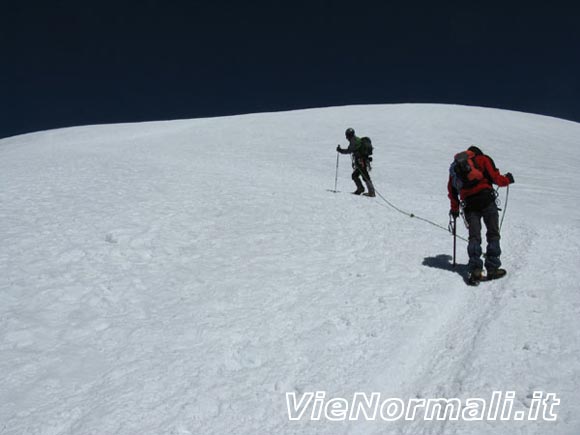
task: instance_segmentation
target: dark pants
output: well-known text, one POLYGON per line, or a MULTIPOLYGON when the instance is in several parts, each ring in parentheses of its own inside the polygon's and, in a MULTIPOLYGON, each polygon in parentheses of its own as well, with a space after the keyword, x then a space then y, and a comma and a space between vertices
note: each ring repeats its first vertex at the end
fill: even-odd
POLYGON ((501 265, 500 257, 501 253, 500 243, 499 220, 499 213, 494 200, 481 209, 465 208, 465 216, 469 229, 469 234, 468 251, 469 259, 468 268, 470 272, 477 268, 483 269, 483 262, 481 259, 482 249, 481 245, 482 243, 481 232, 482 228, 481 221, 482 217, 487 230, 486 234, 487 248, 485 260, 485 267, 488 271, 499 268, 501 265))
POLYGON ((360 177, 362 177, 368 187, 369 182, 372 185, 370 177, 368 170, 368 163, 361 159, 358 159, 353 166, 353 172, 351 176, 357 187, 357 190, 364 190, 360 177))

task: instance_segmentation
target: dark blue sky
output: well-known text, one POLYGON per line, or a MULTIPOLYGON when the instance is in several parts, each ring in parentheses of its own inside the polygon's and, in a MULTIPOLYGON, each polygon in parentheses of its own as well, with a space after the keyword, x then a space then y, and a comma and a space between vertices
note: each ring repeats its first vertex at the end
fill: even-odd
POLYGON ((53 128, 89 124, 200 117, 334 105, 369 103, 432 102, 489 106, 538 113, 580 121, 580 33, 578 5, 558 6, 556 2, 487 4, 468 1, 457 2, 323 1, 264 2, 180 1, 160 0, 122 1, 55 0, 48 2, 19 0, 2 2, 0 17, 0 88, 1 112, 0 137, 53 128))

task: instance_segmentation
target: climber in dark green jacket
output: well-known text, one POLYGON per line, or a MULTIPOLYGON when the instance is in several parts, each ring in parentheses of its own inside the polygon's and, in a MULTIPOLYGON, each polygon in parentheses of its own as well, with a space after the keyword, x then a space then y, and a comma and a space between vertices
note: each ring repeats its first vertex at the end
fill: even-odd
POLYGON ((356 186, 356 190, 352 193, 358 195, 362 194, 365 190, 360 178, 362 177, 367 187, 367 193, 364 193, 365 196, 374 197, 375 195, 375 190, 369 174, 370 168, 371 170, 370 162, 372 158, 364 152, 364 148, 361 139, 355 135, 354 129, 348 128, 345 133, 346 138, 349 142, 349 146, 345 149, 342 149, 339 144, 337 147, 337 152, 344 154, 352 154, 352 165, 353 169, 352 178, 356 186))

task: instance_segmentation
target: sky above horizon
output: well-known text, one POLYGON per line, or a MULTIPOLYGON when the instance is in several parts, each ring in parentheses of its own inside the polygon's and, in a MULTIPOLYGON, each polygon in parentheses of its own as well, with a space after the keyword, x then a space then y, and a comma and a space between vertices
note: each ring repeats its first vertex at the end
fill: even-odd
POLYGON ((446 103, 493 107, 542 114, 580 122, 580 65, 579 6, 560 7, 556 3, 484 5, 468 2, 442 4, 438 2, 348 2, 336 1, 280 2, 160 1, 156 0, 83 2, 61 0, 47 3, 33 1, 4 3, 0 17, 0 47, 3 56, 0 71, 0 98, 3 104, 0 137, 48 129, 79 125, 192 118, 352 104, 413 103, 446 103))

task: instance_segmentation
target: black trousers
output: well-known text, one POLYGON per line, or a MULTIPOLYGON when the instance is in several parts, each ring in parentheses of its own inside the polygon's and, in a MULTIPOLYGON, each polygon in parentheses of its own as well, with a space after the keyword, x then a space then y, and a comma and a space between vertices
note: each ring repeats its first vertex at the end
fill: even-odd
POLYGON ((357 188, 362 188, 362 184, 360 178, 367 182, 371 182, 369 171, 368 172, 369 167, 368 162, 362 159, 358 159, 353 162, 353 172, 351 177, 357 186, 357 188))
POLYGON ((477 268, 482 269, 484 264, 481 258, 482 252, 482 239, 481 235, 482 225, 482 218, 486 228, 486 238, 487 244, 485 260, 485 267, 488 271, 499 268, 501 264, 500 258, 501 254, 499 224, 499 214, 494 199, 482 208, 468 207, 465 210, 465 216, 469 229, 468 253, 469 257, 468 270, 472 271, 477 268))

